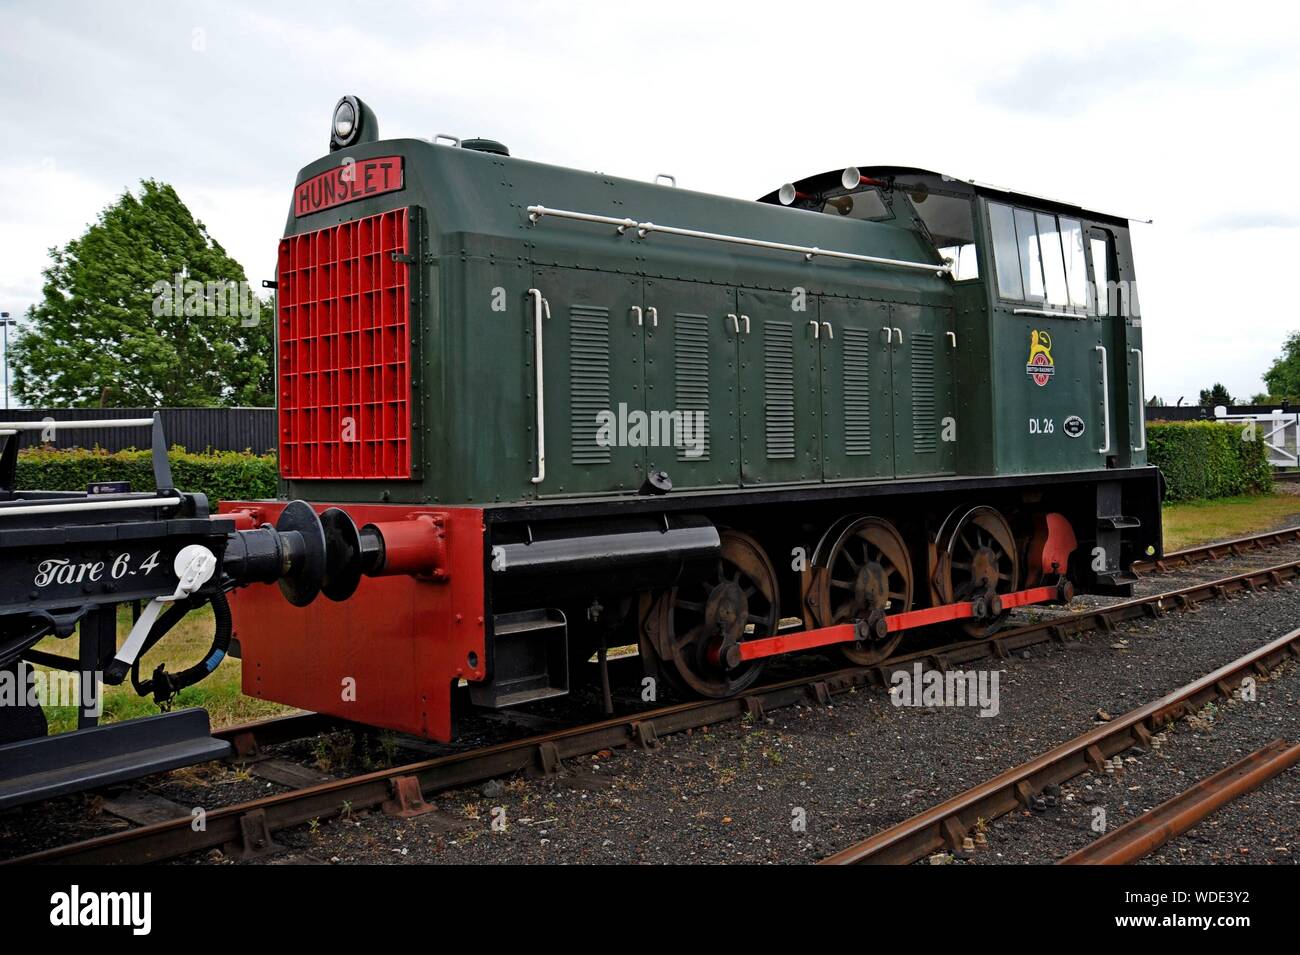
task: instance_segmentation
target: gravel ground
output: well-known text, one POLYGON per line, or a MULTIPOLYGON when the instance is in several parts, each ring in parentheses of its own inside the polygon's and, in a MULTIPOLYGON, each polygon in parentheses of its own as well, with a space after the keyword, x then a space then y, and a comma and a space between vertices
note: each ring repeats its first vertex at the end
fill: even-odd
MULTIPOLYGON (((1099 710, 1121 715, 1290 630, 1300 619, 1300 588, 1288 586, 1154 621, 1143 621, 1060 648, 1046 646, 999 665, 999 714, 984 718, 972 707, 895 707, 882 692, 864 691, 838 698, 834 706, 779 709, 760 725, 740 721, 665 739, 659 751, 617 750, 571 764, 575 779, 508 779, 438 796, 437 814, 404 821, 369 812, 280 835, 291 852, 279 861, 500 863, 667 862, 811 862, 1069 739, 1093 725, 1099 710)), ((1180 722, 1157 757, 1142 757, 1117 779, 1080 779, 1059 808, 1035 817, 1006 817, 989 825, 990 848, 975 854, 974 862, 1049 861, 1090 840, 1091 805, 1106 807, 1112 826, 1276 737, 1299 738, 1296 675, 1290 672, 1274 683, 1260 683, 1259 701, 1219 707, 1201 730, 1180 722)), ((1291 779, 1274 781, 1253 798, 1273 800, 1258 814, 1245 800, 1156 857, 1157 861, 1244 858, 1248 861, 1290 861, 1296 851, 1300 813, 1291 779)))
MULTIPOLYGON (((1100 816, 1108 830, 1123 824, 1278 738, 1294 742, 1300 739, 1300 670, 1292 661, 1273 672, 1271 681, 1258 683, 1256 700, 1212 704, 1159 736, 1151 753, 1135 749, 1125 756, 1123 772, 1082 775, 1062 786, 1052 805, 1041 813, 1015 812, 991 823, 986 834, 990 844, 964 861, 983 863, 1051 863, 1090 843, 1099 834, 1091 828, 1100 816)), ((1237 863, 1264 864, 1300 862, 1300 771, 1293 768, 1215 812, 1196 827, 1142 861, 1148 864, 1237 863)))

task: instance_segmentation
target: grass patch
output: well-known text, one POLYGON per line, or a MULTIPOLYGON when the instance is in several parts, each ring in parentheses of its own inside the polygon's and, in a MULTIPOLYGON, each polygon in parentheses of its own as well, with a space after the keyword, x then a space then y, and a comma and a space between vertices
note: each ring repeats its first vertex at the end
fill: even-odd
MULTIPOLYGON (((200 706, 208 710, 214 728, 294 711, 289 707, 243 695, 241 691, 241 662, 228 656, 205 680, 180 692, 172 702, 173 708, 200 706)), ((141 679, 149 679, 158 663, 166 662, 168 672, 178 673, 204 658, 211 646, 214 622, 210 606, 188 613, 144 658, 141 665, 141 679)), ((104 710, 100 723, 108 723, 159 713, 160 709, 150 697, 137 697, 129 678, 117 687, 104 686, 104 710)), ((50 734, 76 729, 77 713, 76 707, 45 707, 50 734)), ((66 639, 47 637, 37 644, 38 649, 64 656, 76 656, 78 639, 75 635, 66 639)), ((118 616, 119 646, 126 638, 131 626, 129 608, 121 607, 118 616)))
POLYGON ((1167 552, 1216 541, 1244 536, 1300 521, 1300 497, 1285 494, 1239 496, 1171 504, 1163 509, 1164 546, 1167 552))

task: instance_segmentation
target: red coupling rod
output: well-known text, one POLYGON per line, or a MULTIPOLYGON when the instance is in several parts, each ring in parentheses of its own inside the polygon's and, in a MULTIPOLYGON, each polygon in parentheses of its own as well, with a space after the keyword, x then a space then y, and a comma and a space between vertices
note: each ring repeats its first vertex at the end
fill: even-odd
MULTIPOLYGON (((1055 602, 1068 602, 1073 596, 1073 587, 1066 581, 1061 585, 1040 586, 1007 594, 991 595, 974 600, 921 609, 885 616, 886 631, 892 633, 957 620, 996 616, 1004 610, 1028 605, 1055 602)), ((845 623, 793 633, 739 642, 732 657, 741 662, 841 643, 850 643, 859 640, 857 624, 845 623)))

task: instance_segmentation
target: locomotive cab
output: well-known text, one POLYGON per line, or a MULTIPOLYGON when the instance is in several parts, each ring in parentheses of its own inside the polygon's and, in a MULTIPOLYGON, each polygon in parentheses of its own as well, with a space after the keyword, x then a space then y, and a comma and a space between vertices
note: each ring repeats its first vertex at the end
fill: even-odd
MULTIPOLYGON (((1028 473, 1101 467, 1115 471, 1146 466, 1141 319, 1127 219, 1070 204, 910 167, 871 166, 821 174, 786 186, 760 200, 833 216, 900 222, 924 236, 952 269, 952 293, 957 303, 955 383, 958 404, 968 410, 958 447, 960 473, 1028 473)), ((1153 494, 1120 484, 1104 484, 1097 488, 1098 541, 1108 559, 1097 586, 1121 590, 1125 576, 1118 568, 1127 562, 1115 525, 1158 524, 1153 494)), ((1143 545, 1159 549, 1158 540, 1143 545)))

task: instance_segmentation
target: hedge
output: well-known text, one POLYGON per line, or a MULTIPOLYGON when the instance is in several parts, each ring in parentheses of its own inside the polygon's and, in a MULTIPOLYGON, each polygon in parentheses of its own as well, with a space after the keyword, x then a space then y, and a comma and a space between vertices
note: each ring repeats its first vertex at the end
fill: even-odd
POLYGON ((1160 468, 1167 482, 1166 501, 1170 502, 1269 492, 1273 487, 1273 470, 1267 459, 1267 451, 1258 424, 1252 441, 1242 425, 1203 421, 1147 423, 1148 461, 1160 468))
MULTIPOLYGON (((1259 431, 1256 440, 1243 440, 1242 425, 1197 421, 1150 423, 1146 427, 1149 462, 1161 468, 1168 485, 1166 500, 1171 502, 1272 491, 1273 475, 1259 431)), ((83 490, 93 481, 129 481, 134 490, 153 490, 151 454, 147 451, 62 450, 35 448, 20 452, 17 478, 20 489, 83 490)), ((237 452, 191 453, 175 446, 169 454, 174 479, 179 489, 206 494, 210 501, 274 498, 277 491, 276 456, 237 452)))
MULTIPOLYGON (((143 450, 111 452, 100 450, 34 448, 20 451, 17 469, 17 487, 26 490, 85 490, 90 483, 98 481, 129 481, 133 491, 154 490, 151 452, 143 450)), ((179 490, 204 493, 214 507, 218 501, 275 498, 277 490, 277 466, 275 456, 236 452, 191 453, 174 446, 168 454, 174 481, 179 490)))

